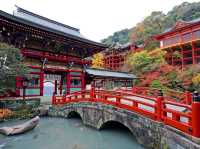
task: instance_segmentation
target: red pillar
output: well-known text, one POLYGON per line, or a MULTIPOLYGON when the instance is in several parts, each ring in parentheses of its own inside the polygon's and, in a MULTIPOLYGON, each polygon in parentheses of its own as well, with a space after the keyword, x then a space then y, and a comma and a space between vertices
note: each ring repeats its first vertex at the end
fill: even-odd
POLYGON ((171 58, 171 62, 172 66, 174 66, 174 62, 173 53, 173 49, 171 49, 171 56, 172 54, 171 58))
POLYGON ((85 90, 86 87, 85 82, 85 76, 84 72, 82 72, 81 81, 82 90, 85 90))
POLYGON ((163 96, 158 96, 157 99, 157 110, 155 111, 157 115, 157 119, 158 121, 162 121, 162 104, 164 103, 162 103, 164 99, 163 96))
POLYGON ((184 58, 183 55, 184 57, 183 49, 182 45, 180 45, 181 51, 181 67, 183 70, 184 66, 184 58))
POLYGON ((192 135, 198 138, 200 138, 200 102, 198 102, 194 101, 192 104, 192 135))
POLYGON ((45 72, 41 71, 40 76, 40 96, 43 96, 44 82, 44 73, 45 72))
POLYGON ((192 50, 192 64, 196 64, 195 51, 195 47, 193 43, 194 42, 191 42, 192 50))
POLYGON ((16 76, 16 86, 15 93, 16 91, 16 96, 20 96, 20 88, 22 87, 21 84, 21 77, 20 76, 16 76))
POLYGON ((70 90, 71 80, 70 72, 69 71, 66 77, 66 88, 67 86, 66 90, 66 94, 70 94, 70 90))
POLYGON ((195 39, 193 31, 191 29, 192 39, 191 43, 192 49, 192 63, 195 64, 196 64, 196 59, 195 54, 196 56, 195 51, 195 46, 193 42, 195 39))
POLYGON ((56 99, 55 94, 53 94, 52 99, 52 105, 55 105, 56 103, 56 99))
POLYGON ((92 82, 91 84, 90 97, 91 101, 95 100, 94 99, 95 93, 95 89, 94 84, 96 83, 92 82))
POLYGON ((60 95, 62 95, 63 85, 63 76, 61 76, 60 85, 59 87, 60 91, 60 95))
POLYGON ((55 87, 54 92, 56 96, 57 93, 57 88, 58 84, 56 79, 55 81, 55 87))

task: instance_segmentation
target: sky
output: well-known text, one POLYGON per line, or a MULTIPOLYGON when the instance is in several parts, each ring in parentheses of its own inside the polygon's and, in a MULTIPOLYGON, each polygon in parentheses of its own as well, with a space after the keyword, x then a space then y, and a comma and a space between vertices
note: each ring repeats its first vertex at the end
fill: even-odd
POLYGON ((163 11, 165 14, 175 6, 180 4, 185 1, 190 2, 196 2, 200 1, 200 0, 0 0, 1 4, 0 9, 6 12, 11 13, 16 9, 15 6, 16 5, 30 11, 43 16, 54 20, 80 29, 81 34, 82 34, 89 39, 96 41, 100 41, 100 40, 105 38, 117 31, 127 28, 131 28, 132 27, 141 21, 147 16, 151 14, 152 11, 163 11))

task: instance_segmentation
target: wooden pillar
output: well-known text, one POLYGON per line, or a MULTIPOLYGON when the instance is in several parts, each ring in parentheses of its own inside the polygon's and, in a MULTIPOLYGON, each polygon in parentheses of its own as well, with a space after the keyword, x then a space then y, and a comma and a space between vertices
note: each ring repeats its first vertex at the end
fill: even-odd
POLYGON ((86 86, 85 81, 85 74, 86 73, 82 72, 81 80, 81 84, 82 90, 85 90, 86 86))
POLYGON ((200 110, 200 102, 193 102, 192 105, 192 124, 193 136, 200 138, 200 126, 199 128, 200 124, 200 120, 199 118, 200 110))
POLYGON ((194 41, 195 38, 194 35, 193 31, 191 31, 192 37, 191 45, 192 47, 192 64, 196 64, 195 50, 195 46, 193 41, 194 41))
POLYGON ((54 90, 55 96, 57 93, 57 89, 58 83, 57 85, 57 80, 55 80, 55 86, 54 90))
POLYGON ((172 66, 174 66, 174 62, 173 55, 173 49, 171 49, 171 62, 172 66))
POLYGON ((183 41, 183 37, 181 33, 180 38, 180 45, 179 45, 181 49, 181 67, 183 70, 184 64, 184 50, 182 45, 183 41))
POLYGON ((157 100, 157 111, 156 109, 157 119, 158 121, 162 121, 162 109, 163 111, 162 107, 163 101, 164 100, 163 96, 159 95, 161 96, 158 96, 156 100, 157 100))
POLYGON ((20 96, 20 88, 22 87, 21 82, 21 77, 20 76, 16 76, 16 87, 15 91, 17 96, 20 96))
POLYGON ((71 78, 70 71, 69 71, 66 76, 66 94, 70 94, 70 90, 71 82, 71 78))
POLYGON ((44 84, 44 74, 43 70, 41 70, 40 77, 40 96, 43 96, 44 84))
POLYGON ((184 53, 182 45, 180 45, 181 51, 181 67, 183 70, 184 66, 184 53))
POLYGON ((195 46, 192 40, 191 44, 192 48, 192 64, 196 64, 195 51, 195 46))
POLYGON ((63 81, 63 77, 61 76, 60 84, 59 89, 60 87, 60 95, 62 95, 62 87, 63 81))

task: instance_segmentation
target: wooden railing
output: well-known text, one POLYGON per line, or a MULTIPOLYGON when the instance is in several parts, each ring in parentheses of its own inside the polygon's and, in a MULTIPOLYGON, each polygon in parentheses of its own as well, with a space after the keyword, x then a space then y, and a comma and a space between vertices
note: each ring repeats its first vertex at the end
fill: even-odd
POLYGON ((21 52, 23 55, 24 56, 36 58, 47 58, 47 59, 52 61, 67 62, 65 63, 69 62, 73 62, 79 64, 90 64, 90 61, 84 60, 80 58, 74 56, 64 55, 59 54, 55 54, 45 51, 30 50, 28 49, 22 49, 21 52))
POLYGON ((120 91, 131 92, 135 94, 147 96, 153 97, 157 97, 159 94, 163 94, 165 100, 168 100, 182 103, 191 104, 192 100, 192 94, 189 92, 188 91, 184 92, 176 91, 168 89, 160 90, 155 88, 141 87, 133 87, 132 89, 126 90, 122 90, 120 91))
POLYGON ((194 102, 190 105, 185 103, 179 103, 175 101, 169 100, 165 100, 163 96, 158 95, 158 96, 152 95, 154 96, 148 96, 127 92, 113 91, 97 90, 91 89, 90 91, 86 90, 72 93, 72 94, 64 96, 53 96, 52 103, 54 105, 61 105, 70 103, 83 102, 95 102, 113 106, 127 110, 140 114, 153 120, 158 121, 175 128, 183 132, 198 138, 200 138, 200 121, 199 117, 200 113, 200 102, 194 102))

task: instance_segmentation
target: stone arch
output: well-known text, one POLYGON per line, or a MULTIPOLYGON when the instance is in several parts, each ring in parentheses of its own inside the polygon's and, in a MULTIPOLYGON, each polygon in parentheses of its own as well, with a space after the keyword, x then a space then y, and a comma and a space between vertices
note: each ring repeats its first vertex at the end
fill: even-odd
POLYGON ((67 118, 79 118, 83 121, 82 117, 80 113, 74 110, 73 110, 69 112, 68 111, 67 118))
POLYGON ((128 127, 124 124, 118 121, 114 120, 110 120, 105 122, 100 126, 99 130, 101 130, 109 128, 120 128, 118 129, 124 128, 130 131, 131 132, 130 128, 128 127))
POLYGON ((106 121, 102 123, 101 122, 101 126, 100 124, 98 129, 100 130, 104 130, 103 129, 111 127, 113 125, 115 125, 119 128, 124 128, 128 130, 133 134, 131 128, 127 125, 120 121, 116 120, 108 120, 106 121))

